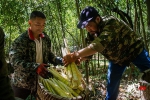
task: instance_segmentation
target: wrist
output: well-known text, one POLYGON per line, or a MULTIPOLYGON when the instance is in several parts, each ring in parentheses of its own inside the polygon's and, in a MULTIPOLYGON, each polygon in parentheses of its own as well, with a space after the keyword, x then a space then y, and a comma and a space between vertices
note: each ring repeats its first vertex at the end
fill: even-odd
POLYGON ((80 58, 80 55, 78 51, 76 51, 75 50, 74 55, 76 59, 80 58))

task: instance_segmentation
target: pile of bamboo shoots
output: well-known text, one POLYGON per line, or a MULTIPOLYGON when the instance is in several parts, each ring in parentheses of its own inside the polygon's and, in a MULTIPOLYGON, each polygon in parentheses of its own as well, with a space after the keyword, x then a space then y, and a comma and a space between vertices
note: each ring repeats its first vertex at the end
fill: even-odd
POLYGON ((49 67, 48 70, 53 74, 53 78, 45 79, 44 80, 41 76, 39 79, 39 80, 50 93, 58 95, 64 97, 70 98, 80 96, 80 95, 84 90, 86 85, 82 77, 82 75, 80 71, 78 69, 75 63, 74 62, 68 65, 68 66, 63 69, 65 70, 61 72, 61 73, 57 71, 57 70, 52 67, 49 67))

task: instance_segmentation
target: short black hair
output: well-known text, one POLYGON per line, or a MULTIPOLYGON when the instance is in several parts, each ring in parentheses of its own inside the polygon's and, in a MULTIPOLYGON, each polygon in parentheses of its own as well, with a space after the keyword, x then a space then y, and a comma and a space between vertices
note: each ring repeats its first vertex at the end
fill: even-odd
POLYGON ((30 15, 30 19, 35 19, 33 18, 39 17, 45 19, 46 19, 46 16, 40 11, 32 11, 32 13, 30 15))

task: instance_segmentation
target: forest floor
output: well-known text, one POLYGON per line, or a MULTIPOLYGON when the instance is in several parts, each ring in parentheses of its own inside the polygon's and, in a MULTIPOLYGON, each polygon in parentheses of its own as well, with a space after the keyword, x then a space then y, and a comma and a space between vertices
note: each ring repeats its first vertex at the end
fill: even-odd
MULTIPOLYGON (((143 92, 140 90, 139 89, 140 83, 137 82, 137 79, 130 81, 122 79, 120 85, 119 92, 117 100, 144 100, 143 98, 143 94, 142 96, 143 92)), ((96 82, 90 82, 89 81, 89 85, 90 95, 89 100, 104 100, 106 95, 106 81, 102 80, 104 81, 100 81, 100 80, 96 82), (96 88, 95 89, 95 94, 92 90, 92 87, 96 88), (90 84, 92 83, 92 85, 90 84)))

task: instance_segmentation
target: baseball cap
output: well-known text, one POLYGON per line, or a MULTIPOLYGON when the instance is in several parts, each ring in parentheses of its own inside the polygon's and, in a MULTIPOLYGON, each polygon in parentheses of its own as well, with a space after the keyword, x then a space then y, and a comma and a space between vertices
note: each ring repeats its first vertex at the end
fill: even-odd
POLYGON ((99 15, 97 10, 93 7, 89 6, 88 6, 82 10, 80 14, 80 21, 78 23, 77 28, 79 28, 80 29, 85 27, 88 23, 90 21, 94 18, 98 16, 99 15))

